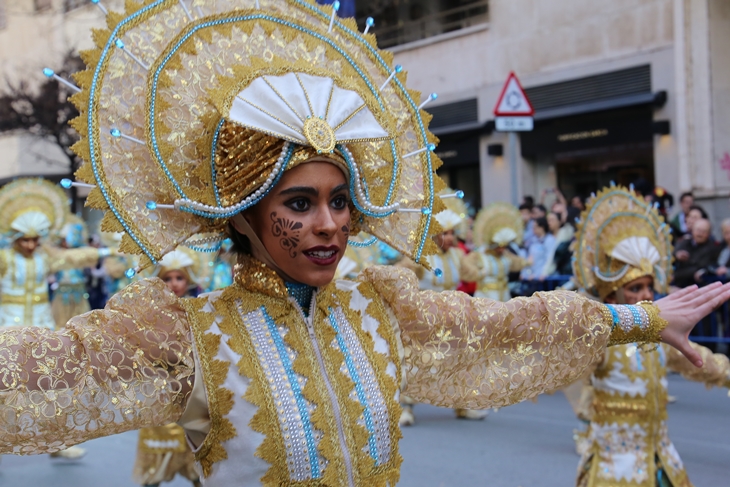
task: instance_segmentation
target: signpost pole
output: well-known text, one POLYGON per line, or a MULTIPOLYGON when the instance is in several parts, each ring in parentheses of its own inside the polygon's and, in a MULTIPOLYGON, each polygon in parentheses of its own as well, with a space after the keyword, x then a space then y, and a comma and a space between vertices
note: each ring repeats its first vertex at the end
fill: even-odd
POLYGON ((519 176, 520 172, 518 167, 517 146, 517 135, 515 131, 510 131, 508 136, 510 173, 512 202, 515 206, 519 205, 520 198, 519 191, 520 184, 519 183, 519 176))
POLYGON ((521 169, 517 154, 517 131, 531 131, 534 127, 534 110, 525 92, 515 74, 510 73, 505 83, 494 110, 496 131, 508 132, 508 144, 510 171, 511 200, 514 205, 518 206, 521 198, 521 169))

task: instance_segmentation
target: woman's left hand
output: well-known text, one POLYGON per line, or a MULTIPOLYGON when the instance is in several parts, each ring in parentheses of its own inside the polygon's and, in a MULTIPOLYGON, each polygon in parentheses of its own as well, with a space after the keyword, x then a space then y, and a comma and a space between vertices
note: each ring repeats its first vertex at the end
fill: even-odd
POLYGON ((703 363, 701 357, 690 345, 688 337, 691 331, 699 321, 730 298, 730 282, 723 285, 717 282, 701 288, 693 285, 671 294, 656 301, 655 305, 659 308, 660 317, 667 320, 668 324, 660 334, 662 341, 672 346, 681 352, 697 367, 702 367, 703 363))

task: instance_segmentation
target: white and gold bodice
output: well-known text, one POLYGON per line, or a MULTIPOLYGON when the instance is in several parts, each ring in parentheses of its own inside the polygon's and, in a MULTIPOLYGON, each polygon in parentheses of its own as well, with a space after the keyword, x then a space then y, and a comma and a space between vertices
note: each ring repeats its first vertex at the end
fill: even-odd
MULTIPOLYGON (((195 363, 203 373, 210 419, 206 439, 194 450, 209 486, 264 485, 337 485, 346 486, 395 484, 401 461, 397 447, 400 434, 397 423, 400 412, 397 400, 401 361, 394 318, 373 300, 374 290, 370 284, 347 281, 337 281, 316 292, 308 316, 293 298, 261 288, 254 292, 242 293, 236 286, 186 303, 199 354, 195 363), (235 458, 234 462, 221 461, 224 457, 235 458)), ((180 424, 187 426, 185 414, 180 424)))
POLYGON ((28 259, 12 248, 0 251, 0 258, 2 262, 0 269, 4 271, 0 280, 0 327, 29 325, 53 329, 55 325, 50 309, 47 277, 50 273, 49 258, 45 252, 37 251, 28 259))
POLYGON ((461 281, 460 276, 460 271, 462 260, 465 255, 463 251, 457 247, 452 247, 447 251, 427 256, 427 260, 433 271, 425 270, 419 280, 419 285, 421 289, 425 289, 437 291, 452 290, 456 289, 461 281), (436 274, 435 269, 440 270, 440 275, 436 274))
POLYGON ((667 346, 645 351, 633 343, 607 348, 605 359, 597 368, 592 377, 592 385, 594 389, 593 412, 588 434, 591 447, 583 456, 582 465, 591 460, 588 485, 592 487, 626 486, 637 487, 656 487, 657 468, 662 468, 674 487, 691 487, 680 456, 668 436, 667 421, 667 367, 693 379, 705 382, 709 385, 727 386, 730 381, 730 366, 726 357, 712 353, 704 347, 693 346, 701 354, 704 362, 703 369, 696 368, 677 351, 667 346))
POLYGON ((0 329, 0 395, 12 394, 12 403, 0 401, 0 453, 45 453, 103 435, 178 421, 192 442, 204 486, 254 485, 275 486, 383 486, 396 483, 399 473, 399 393, 433 405, 479 409, 509 405, 576 380, 598 361, 605 346, 633 336, 656 341, 659 322, 649 319, 649 307, 620 312, 570 292, 541 293, 504 303, 471 297, 463 293, 423 291, 411 270, 389 266, 372 266, 355 281, 336 281, 314 292, 307 315, 290 296, 283 281, 261 262, 242 257, 235 283, 227 289, 192 299, 175 297, 158 278, 138 281, 111 298, 106 308, 71 319, 64 330, 55 331, 29 327, 0 329), (51 423, 44 414, 47 410, 56 411, 51 423), (617 324, 618 317, 642 316, 617 324))

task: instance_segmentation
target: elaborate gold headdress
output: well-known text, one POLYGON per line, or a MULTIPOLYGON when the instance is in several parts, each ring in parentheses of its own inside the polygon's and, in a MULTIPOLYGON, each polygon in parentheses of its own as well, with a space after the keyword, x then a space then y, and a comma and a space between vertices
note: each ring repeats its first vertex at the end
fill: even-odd
POLYGON ((666 293, 672 277, 672 247, 669 227, 655 208, 632 190, 616 185, 603 190, 589 200, 579 222, 573 249, 573 263, 574 275, 579 288, 603 299, 626 284, 640 277, 648 275, 653 276, 655 289, 659 292, 666 293))
POLYGON ((0 234, 12 240, 22 236, 33 237, 57 236, 64 226, 70 213, 69 208, 69 199, 65 192, 56 184, 41 178, 20 178, 0 188, 0 234))
POLYGON ((431 117, 421 109, 435 94, 422 101, 418 93, 405 88, 406 73, 393 64, 393 55, 377 48, 374 35, 359 33, 354 19, 338 19, 332 6, 320 6, 309 0, 219 0, 215 1, 157 0, 142 4, 127 0, 125 13, 108 13, 106 30, 93 31, 96 48, 81 54, 89 69, 74 75, 82 91, 72 98, 82 114, 71 123, 83 137, 74 149, 86 160, 76 177, 93 186, 86 204, 107 211, 101 227, 104 232, 125 232, 120 251, 143 254, 143 266, 153 263, 200 231, 220 231, 230 217, 257 203, 278 181, 284 170, 320 154, 340 165, 348 176, 354 211, 353 228, 361 228, 417 261, 437 249, 429 237, 441 230, 433 216, 444 208, 437 194, 444 185, 433 172, 442 164, 433 152, 437 139, 426 129, 431 117))
POLYGON ((524 231, 523 225, 519 211, 515 206, 504 202, 497 202, 489 205, 484 208, 477 214, 474 225, 473 232, 474 243, 478 246, 505 246, 512 242, 521 243, 524 231))

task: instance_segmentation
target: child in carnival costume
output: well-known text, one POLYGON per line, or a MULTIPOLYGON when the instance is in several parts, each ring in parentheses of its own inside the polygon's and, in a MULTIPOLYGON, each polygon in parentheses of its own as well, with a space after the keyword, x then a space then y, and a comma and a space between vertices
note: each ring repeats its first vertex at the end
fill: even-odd
MULTIPOLYGON (((708 386, 730 387, 730 364, 727 358, 695 343, 691 346, 703 357, 704 367, 697 368, 675 349, 665 346, 647 348, 631 343, 606 349, 603 360, 597 364, 591 377, 592 403, 588 413, 583 413, 590 420, 576 483, 581 487, 627 486, 636 487, 691 487, 680 457, 668 436, 667 423, 667 370, 678 372, 688 379, 703 382, 708 386)), ((606 303, 634 304, 654 299, 654 292, 666 295, 672 274, 672 246, 669 227, 657 210, 632 191, 622 187, 611 187, 603 190, 589 201, 581 219, 574 247, 574 274, 579 288, 606 303)))
POLYGON ((462 265, 462 281, 478 283, 474 297, 484 297, 500 301, 506 301, 510 299, 510 293, 508 285, 509 273, 519 271, 525 264, 524 260, 507 249, 512 245, 521 243, 523 232, 523 224, 518 210, 511 204, 499 202, 485 207, 478 213, 474 223, 473 232, 474 243, 477 248, 464 259, 462 265))
MULTIPOLYGON (((140 429, 133 475, 134 482, 145 487, 157 487, 164 482, 170 482, 178 474, 188 479, 196 487, 201 485, 199 475, 194 469, 195 458, 187 442, 184 429, 175 423, 167 425, 140 429)), ((179 248, 165 255, 154 269, 153 274, 164 282, 169 290, 179 298, 196 295, 198 277, 203 270, 200 256, 186 247, 179 248)))
MULTIPOLYGON (((86 287, 86 275, 83 268, 63 269, 54 274, 55 281, 53 285, 54 290, 51 308, 56 327, 61 328, 73 317, 84 313, 90 310, 88 295, 86 287)), ((68 214, 68 220, 61 232, 60 247, 64 249, 77 249, 85 246, 88 236, 85 222, 79 217, 73 214, 68 214)))
POLYGON ((159 0, 144 5, 127 1, 125 13, 109 13, 107 30, 94 32, 97 48, 81 54, 90 67, 75 77, 82 91, 73 98, 82 115, 72 123, 83 136, 76 149, 86 161, 76 176, 93 186, 87 204, 107 211, 101 230, 125 232, 120 250, 140 254, 143 267, 154 263, 198 233, 229 231, 238 255, 233 286, 194 298, 177 298, 160 279, 138 280, 112 297, 106 308, 76 317, 61 331, 27 327, 0 331, 0 357, 14 356, 15 361, 0 360, 0 390, 14 397, 12 404, 0 404, 0 453, 32 454, 52 451, 95 437, 176 422, 186 430, 204 486, 210 487, 242 485, 379 486, 396 483, 400 474, 398 394, 441 406, 479 409, 510 404, 576 380, 610 343, 668 341, 700 361, 685 339, 694 323, 730 295, 730 286, 717 285, 634 307, 608 306, 569 292, 551 292, 503 303, 454 292, 421 291, 413 272, 393 266, 371 266, 354 281, 331 281, 350 235, 365 230, 420 264, 437 251, 433 236, 443 231, 434 216, 445 208, 437 193, 444 187, 433 171, 440 166, 419 93, 405 89, 405 74, 388 53, 377 49, 374 35, 358 33, 355 20, 337 18, 335 9, 300 0, 177 1, 159 0), (37 365, 50 359, 64 365, 52 379, 37 365))

